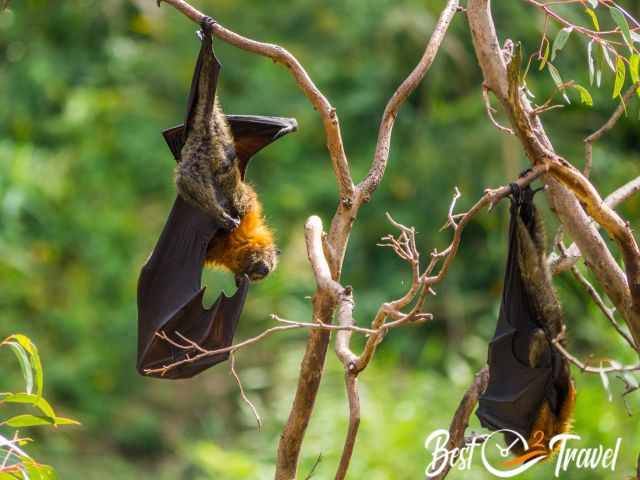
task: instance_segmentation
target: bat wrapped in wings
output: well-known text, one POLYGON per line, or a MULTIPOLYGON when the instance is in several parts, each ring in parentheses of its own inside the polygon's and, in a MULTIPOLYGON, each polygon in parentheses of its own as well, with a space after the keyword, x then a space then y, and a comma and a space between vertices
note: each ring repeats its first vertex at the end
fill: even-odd
POLYGON ((211 35, 213 20, 207 17, 202 23, 201 46, 190 90, 186 123, 162 132, 177 162, 176 175, 177 196, 157 244, 141 271, 138 284, 138 352, 137 369, 142 374, 174 379, 188 378, 228 358, 228 353, 202 357, 195 361, 190 360, 200 352, 191 342, 210 351, 227 347, 231 345, 248 291, 249 282, 262 279, 276 267, 277 253, 272 234, 263 217, 261 205, 253 188, 244 181, 247 165, 252 156, 264 147, 298 127, 294 119, 262 116, 224 115, 216 94, 220 65, 213 51, 211 35), (205 264, 223 267, 235 275, 237 292, 229 298, 223 292, 210 308, 204 308, 202 303, 205 288, 201 286, 202 271, 205 264), (163 367, 178 364, 164 372, 163 367))
POLYGON ((553 347, 552 340, 559 337, 563 328, 563 311, 553 287, 545 253, 545 235, 541 217, 533 202, 534 191, 529 187, 520 190, 517 184, 512 184, 513 194, 509 235, 509 249, 500 310, 495 335, 490 343, 488 359, 490 378, 486 391, 480 398, 477 414, 483 426, 493 431, 506 430, 517 433, 528 442, 522 446, 514 434, 505 433, 506 445, 514 445, 512 452, 532 458, 550 454, 549 442, 554 435, 568 431, 575 404, 575 391, 566 359, 553 347))

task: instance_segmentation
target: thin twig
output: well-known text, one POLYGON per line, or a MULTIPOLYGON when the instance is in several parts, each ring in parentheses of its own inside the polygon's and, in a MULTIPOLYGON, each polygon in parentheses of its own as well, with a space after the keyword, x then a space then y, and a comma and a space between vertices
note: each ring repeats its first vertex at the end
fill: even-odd
POLYGON ((640 86, 640 81, 627 89, 623 95, 622 100, 608 120, 596 131, 584 139, 585 147, 585 159, 584 174, 588 179, 592 167, 593 157, 593 144, 601 138, 612 129, 613 129, 618 121, 625 112, 625 106, 631 99, 640 86))
POLYGON ((561 344, 561 340, 564 336, 564 329, 557 338, 552 339, 552 342, 555 347, 568 361, 576 366, 583 372, 588 373, 599 374, 618 373, 640 371, 640 365, 624 366, 596 367, 592 367, 583 362, 573 355, 561 344))
POLYGON ((247 396, 245 392, 241 381, 235 369, 235 356, 233 350, 230 354, 230 369, 231 373, 235 380, 239 388, 241 396, 243 400, 249 407, 253 413, 258 425, 258 430, 261 430, 262 426, 262 420, 256 408, 247 396))
POLYGON ((492 124, 501 132, 510 135, 514 135, 513 130, 500 124, 493 115, 496 111, 491 105, 491 101, 489 95, 489 88, 483 84, 482 91, 483 98, 485 105, 487 115, 492 124))
POLYGON ((305 480, 310 480, 313 476, 317 468, 320 464, 322 460, 322 454, 320 454, 316 460, 309 473, 305 478, 305 480))

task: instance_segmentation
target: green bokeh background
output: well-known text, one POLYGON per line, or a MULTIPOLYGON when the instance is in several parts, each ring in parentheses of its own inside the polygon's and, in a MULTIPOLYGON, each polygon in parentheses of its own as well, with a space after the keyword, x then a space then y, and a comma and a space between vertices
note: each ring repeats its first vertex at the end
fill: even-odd
MULTIPOLYGON (((165 4, 158 10, 155 0, 12 0, 11 9, 0 14, 0 338, 19 331, 37 342, 45 363, 45 393, 62 415, 80 419, 83 427, 27 432, 37 440, 31 450, 37 459, 55 466, 61 479, 261 479, 273 476, 276 446, 291 403, 306 336, 302 330, 276 335, 237 355, 237 367, 248 394, 262 414, 265 426, 259 431, 224 364, 191 381, 174 382, 146 379, 135 374, 137 274, 158 236, 175 194, 172 178, 174 162, 159 132, 181 121, 197 49, 194 24, 165 4)), ((407 267, 389 251, 375 246, 380 237, 393 231, 383 213, 416 227, 422 253, 448 245, 451 232, 440 232, 455 185, 461 189, 460 209, 468 208, 487 188, 509 183, 527 164, 516 141, 499 133, 486 119, 481 94, 481 78, 463 13, 458 15, 429 75, 404 106, 396 123, 388 171, 372 201, 361 209, 347 253, 342 281, 355 287, 357 322, 365 327, 381 302, 403 293, 410 277, 407 267)), ((484 361, 497 316, 506 250, 507 205, 505 201, 491 213, 481 212, 466 230, 461 250, 448 276, 426 307, 435 314, 435 322, 390 333, 361 380, 362 424, 349 478, 379 480, 421 478, 430 458, 423 441, 435 429, 446 428, 467 385, 484 361)), ((233 30, 259 40, 279 43, 295 54, 337 109, 355 179, 363 178, 373 155, 379 120, 387 99, 417 62, 445 0, 294 0, 289 2, 246 0, 195 1, 196 5, 233 30)), ((309 322, 313 283, 304 248, 303 225, 308 215, 319 214, 328 225, 336 205, 336 187, 326 149, 321 122, 284 67, 216 41, 215 46, 224 67, 219 94, 227 112, 296 116, 300 130, 261 152, 249 171, 283 251, 280 267, 268 280, 253 287, 236 338, 248 338, 273 325, 268 314, 309 322)), ((574 429, 583 439, 574 446, 613 446, 617 437, 624 438, 617 472, 569 470, 561 479, 621 478, 633 472, 640 444, 638 395, 627 398, 632 417, 624 410, 621 382, 612 377, 612 402, 598 377, 575 373, 579 395, 574 429)), ((305 441, 300 472, 303 479, 322 454, 314 479, 333 477, 346 431, 347 409, 340 364, 330 351, 317 407, 305 441)), ((631 363, 634 359, 580 286, 566 273, 555 280, 566 310, 571 350, 582 356, 611 357, 631 363)), ((584 161, 582 138, 602 124, 616 104, 611 98, 612 74, 607 72, 602 90, 593 89, 594 108, 581 107, 575 94, 571 105, 545 115, 545 124, 559 152, 580 167, 584 161)), ((635 100, 615 131, 595 147, 593 180, 604 195, 638 174, 638 106, 635 100)), ((527 54, 537 49, 544 19, 523 1, 493 2, 500 35, 522 41, 527 54)), ((586 42, 574 34, 555 63, 565 77, 588 87, 586 42)), ((20 389, 19 368, 10 352, 0 351, 0 390, 20 389)), ((533 68, 527 81, 541 103, 554 91, 550 76, 533 68)), ((639 196, 619 209, 635 228, 640 218, 639 196)), ((489 479, 478 461, 469 472, 452 472, 451 479, 489 479)), ((536 467, 519 478, 544 479, 553 476, 553 464, 536 467)), ((228 274, 207 272, 204 282, 233 288, 228 274)), ((565 13, 586 25, 590 20, 578 6, 565 13)), ((636 16, 640 15, 640 1, 622 1, 636 16)), ((597 10, 604 25, 612 23, 603 7, 597 10)), ((549 215, 548 230, 555 231, 556 221, 549 215)))

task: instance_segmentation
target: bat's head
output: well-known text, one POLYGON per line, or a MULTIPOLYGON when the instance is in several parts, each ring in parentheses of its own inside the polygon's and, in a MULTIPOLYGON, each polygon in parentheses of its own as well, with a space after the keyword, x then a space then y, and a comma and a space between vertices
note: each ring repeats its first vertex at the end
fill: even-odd
POLYGON ((277 265, 278 255, 278 250, 273 243, 262 245, 256 245, 252 248, 246 250, 243 257, 240 272, 236 274, 236 283, 239 282, 242 275, 246 274, 252 282, 258 281, 263 279, 273 271, 274 271, 277 265))
POLYGON ((207 258, 207 263, 214 266, 219 266, 233 272, 238 283, 244 274, 253 282, 261 280, 274 271, 277 265, 279 252, 270 229, 264 220, 260 203, 254 198, 251 208, 241 219, 239 226, 231 231, 213 239, 209 247, 207 258))

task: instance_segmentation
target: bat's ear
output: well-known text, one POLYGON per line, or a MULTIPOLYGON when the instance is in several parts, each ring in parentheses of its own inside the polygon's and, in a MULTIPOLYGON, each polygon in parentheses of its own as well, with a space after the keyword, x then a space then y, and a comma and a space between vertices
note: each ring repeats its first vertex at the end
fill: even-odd
POLYGON ((258 152, 265 147, 279 138, 289 133, 297 130, 297 121, 292 118, 261 116, 227 115, 227 119, 230 125, 235 142, 236 153, 239 160, 239 165, 242 177, 244 178, 249 160, 258 152))
POLYGON ((162 134, 174 157, 177 162, 181 161, 180 160, 180 155, 182 148, 184 144, 184 125, 182 124, 175 127, 170 128, 163 131, 162 134))

